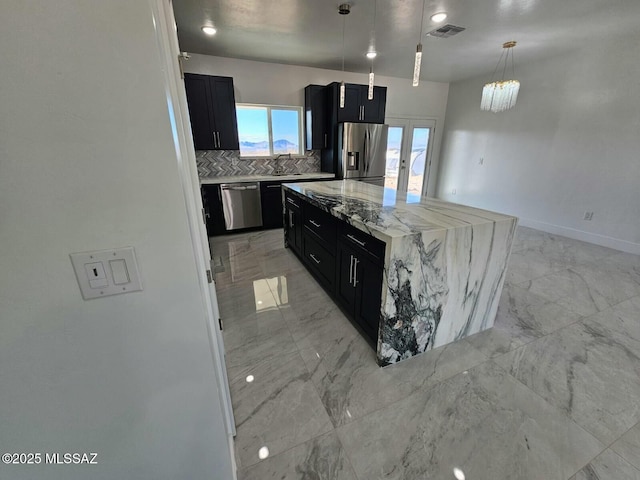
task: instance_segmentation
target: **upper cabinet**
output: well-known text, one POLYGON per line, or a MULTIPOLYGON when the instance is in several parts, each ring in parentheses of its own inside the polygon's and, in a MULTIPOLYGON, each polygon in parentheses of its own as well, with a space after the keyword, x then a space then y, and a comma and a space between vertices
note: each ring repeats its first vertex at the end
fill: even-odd
POLYGON ((330 98, 330 108, 336 112, 336 118, 337 122, 384 123, 386 103, 386 87, 374 87, 374 93, 372 101, 368 99, 368 86, 356 84, 345 84, 345 103, 344 108, 340 108, 339 104, 340 98, 340 83, 335 82, 327 86, 331 89, 330 98))
POLYGON ((305 148, 308 150, 318 150, 327 148, 328 144, 327 100, 327 87, 319 85, 308 85, 305 89, 305 148))
POLYGON ((197 150, 239 150, 239 145, 233 79, 229 77, 211 76, 185 73, 184 77, 186 93, 195 148, 197 150))

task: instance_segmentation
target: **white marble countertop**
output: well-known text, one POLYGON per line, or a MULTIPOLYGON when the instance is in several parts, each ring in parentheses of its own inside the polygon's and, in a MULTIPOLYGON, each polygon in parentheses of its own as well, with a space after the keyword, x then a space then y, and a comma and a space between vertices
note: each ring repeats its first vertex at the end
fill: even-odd
POLYGON ((391 239, 429 231, 436 231, 502 221, 510 221, 516 218, 511 216, 432 198, 401 194, 391 189, 351 180, 336 180, 310 183, 289 183, 285 187, 298 193, 322 209, 341 219, 346 220, 354 226, 388 243, 391 239))
POLYGON ((200 185, 211 184, 234 183, 246 182, 267 181, 286 181, 316 179, 332 179, 336 177, 333 173, 320 172, 314 173, 291 174, 279 175, 271 175, 263 174, 249 175, 227 176, 200 178, 200 185))

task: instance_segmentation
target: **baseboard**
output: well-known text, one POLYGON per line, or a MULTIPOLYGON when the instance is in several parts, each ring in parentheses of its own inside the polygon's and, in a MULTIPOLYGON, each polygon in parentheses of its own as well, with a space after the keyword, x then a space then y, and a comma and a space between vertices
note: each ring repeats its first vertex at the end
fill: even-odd
POLYGON ((610 237, 603 235, 588 232, 566 227, 546 223, 534 220, 523 218, 519 218, 519 225, 532 228, 559 235, 599 245, 634 254, 640 255, 640 244, 610 237))

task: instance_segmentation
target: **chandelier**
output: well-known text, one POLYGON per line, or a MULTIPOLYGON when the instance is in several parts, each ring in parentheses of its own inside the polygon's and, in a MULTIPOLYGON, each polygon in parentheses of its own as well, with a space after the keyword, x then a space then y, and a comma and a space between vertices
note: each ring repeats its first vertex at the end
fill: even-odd
POLYGON ((493 73, 492 78, 494 77, 501 63, 504 61, 502 80, 488 83, 484 85, 481 103, 481 110, 486 111, 490 111, 496 113, 505 111, 515 106, 520 86, 519 80, 504 80, 506 72, 509 56, 511 56, 511 62, 512 72, 515 77, 513 54, 513 49, 516 45, 516 41, 510 41, 503 44, 503 52, 493 73))

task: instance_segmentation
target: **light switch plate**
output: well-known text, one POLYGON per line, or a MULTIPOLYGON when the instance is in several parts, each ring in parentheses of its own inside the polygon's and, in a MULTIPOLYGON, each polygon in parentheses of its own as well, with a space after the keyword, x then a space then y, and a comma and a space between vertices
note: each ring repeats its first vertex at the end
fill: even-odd
POLYGON ((83 298, 86 300, 101 297, 143 290, 133 246, 113 249, 88 252, 72 253, 70 256, 83 298))

